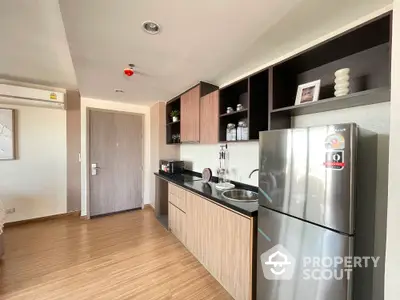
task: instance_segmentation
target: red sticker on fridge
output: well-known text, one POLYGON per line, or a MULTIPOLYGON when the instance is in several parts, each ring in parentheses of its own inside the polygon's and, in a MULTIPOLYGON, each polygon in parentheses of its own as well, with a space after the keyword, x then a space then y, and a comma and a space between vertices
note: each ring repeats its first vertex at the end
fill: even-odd
POLYGON ((325 160, 324 164, 325 168, 329 169, 338 170, 343 170, 345 166, 344 157, 344 151, 327 151, 326 153, 325 160))

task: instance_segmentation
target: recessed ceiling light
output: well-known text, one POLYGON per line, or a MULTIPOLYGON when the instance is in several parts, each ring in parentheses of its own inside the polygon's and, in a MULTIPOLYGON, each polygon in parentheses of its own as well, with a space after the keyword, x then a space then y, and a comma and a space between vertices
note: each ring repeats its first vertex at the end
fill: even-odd
POLYGON ((142 26, 145 32, 146 32, 153 35, 156 34, 158 34, 160 31, 160 25, 152 21, 147 21, 143 23, 142 26))
POLYGON ((115 93, 124 93, 124 90, 122 89, 115 89, 115 91, 114 89, 115 93))

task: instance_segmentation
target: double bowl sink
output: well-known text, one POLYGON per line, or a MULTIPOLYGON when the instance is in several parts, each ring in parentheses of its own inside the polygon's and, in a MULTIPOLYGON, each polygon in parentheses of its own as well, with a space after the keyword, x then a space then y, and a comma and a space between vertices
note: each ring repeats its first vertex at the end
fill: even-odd
POLYGON ((228 190, 223 192, 222 195, 225 199, 232 201, 243 202, 254 202, 258 201, 258 193, 252 191, 241 189, 231 189, 233 190, 228 190))

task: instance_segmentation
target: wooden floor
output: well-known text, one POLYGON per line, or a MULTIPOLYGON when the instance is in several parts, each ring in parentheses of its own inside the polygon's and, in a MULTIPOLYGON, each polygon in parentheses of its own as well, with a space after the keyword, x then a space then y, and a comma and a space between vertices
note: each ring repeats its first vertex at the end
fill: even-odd
POLYGON ((74 217, 28 224, 7 228, 5 232, 5 253, 0 268, 0 299, 14 300, 27 299, 31 300, 80 299, 105 299, 109 300, 120 299, 232 299, 219 284, 170 232, 166 231, 157 221, 151 209, 142 210, 89 220, 84 220, 74 217))

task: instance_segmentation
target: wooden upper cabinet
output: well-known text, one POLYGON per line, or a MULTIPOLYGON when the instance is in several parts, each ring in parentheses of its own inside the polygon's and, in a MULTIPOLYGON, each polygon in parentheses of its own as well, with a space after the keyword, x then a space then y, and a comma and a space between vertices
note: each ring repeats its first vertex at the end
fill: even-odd
POLYGON ((200 85, 196 86, 187 92, 181 95, 181 143, 190 142, 199 142, 200 140, 200 85))
POLYGON ((207 95, 200 98, 200 144, 215 144, 219 142, 219 89, 207 95))

